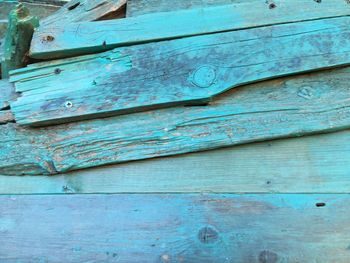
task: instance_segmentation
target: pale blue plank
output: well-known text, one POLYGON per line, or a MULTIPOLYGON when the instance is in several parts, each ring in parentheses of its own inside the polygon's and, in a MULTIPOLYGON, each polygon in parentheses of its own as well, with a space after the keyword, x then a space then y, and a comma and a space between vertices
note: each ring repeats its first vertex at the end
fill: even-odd
POLYGON ((311 262, 326 263, 330 262, 347 263, 350 255, 348 232, 350 228, 348 223, 350 207, 350 195, 177 195, 133 195, 18 196, 0 196, 0 204, 0 247, 0 262, 194 262, 231 262, 244 263, 311 262))

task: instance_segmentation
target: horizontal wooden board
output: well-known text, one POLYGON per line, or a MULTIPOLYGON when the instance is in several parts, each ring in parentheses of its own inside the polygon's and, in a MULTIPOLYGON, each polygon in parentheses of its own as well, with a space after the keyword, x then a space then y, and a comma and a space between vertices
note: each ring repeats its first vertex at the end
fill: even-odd
POLYGON ((123 16, 122 14, 118 14, 123 8, 126 4, 126 0, 74 0, 69 2, 56 12, 40 21, 40 28, 53 27, 61 26, 73 23, 87 21, 93 21, 105 18, 106 17, 116 18, 118 15, 123 16))
POLYGON ((350 216, 350 195, 184 195, 133 195, 122 195, 26 196, 0 196, 0 232, 0 261, 5 262, 163 262, 242 262, 261 263, 294 262, 307 263, 311 262, 326 263, 330 262, 347 263, 350 256, 348 230, 350 231, 348 220, 350 216))
POLYGON ((245 84, 286 75, 350 64, 350 30, 348 26, 350 17, 336 18, 267 27, 187 38, 165 42, 160 42, 121 48, 85 59, 79 58, 80 62, 52 66, 50 62, 47 67, 43 67, 37 70, 30 68, 22 74, 17 74, 17 91, 23 93, 12 106, 17 122, 22 125, 46 125, 130 113, 151 108, 166 107, 174 105, 196 105, 206 103, 213 97, 229 89, 245 84))
POLYGON ((348 3, 342 0, 324 1, 321 6, 317 1, 301 0, 291 2, 282 0, 275 4, 275 8, 271 8, 271 4, 261 1, 256 1, 231 5, 177 11, 166 13, 157 13, 124 19, 99 22, 91 22, 56 25, 46 25, 40 28, 34 34, 30 52, 30 56, 34 58, 49 59, 102 51, 120 46, 161 40, 178 38, 187 36, 205 34, 230 30, 234 30, 259 26, 324 18, 343 16, 349 15, 350 9, 348 3), (303 6, 303 12, 299 12, 299 6, 303 6))
MULTIPOLYGON (((175 1, 161 0, 128 0, 127 5, 127 15, 128 17, 132 16, 136 16, 151 13, 162 12, 166 12, 184 9, 198 8, 203 7, 208 7, 218 5, 234 4, 241 3, 245 3, 249 1, 245 0, 179 0, 175 1)), ((266 2, 266 0, 261 0, 261 2, 266 2)), ((249 0, 251 2, 258 0, 249 0)))
POLYGON ((73 172, 64 175, 46 176, 0 176, 0 194, 57 194, 120 193, 195 193, 210 192, 221 193, 350 193, 349 163, 350 155, 350 131, 256 143, 216 150, 164 158, 159 158, 73 172))
POLYGON ((16 174, 20 171, 29 174, 39 174, 43 169, 47 173, 62 172, 108 164, 193 152, 241 144, 260 141, 318 133, 331 132, 350 128, 349 102, 350 104, 349 68, 345 68, 300 76, 285 78, 242 87, 222 95, 208 106, 180 107, 143 112, 95 120, 41 128, 26 128, 13 124, 0 126, 0 147, 6 149, 0 152, 0 174, 16 174))

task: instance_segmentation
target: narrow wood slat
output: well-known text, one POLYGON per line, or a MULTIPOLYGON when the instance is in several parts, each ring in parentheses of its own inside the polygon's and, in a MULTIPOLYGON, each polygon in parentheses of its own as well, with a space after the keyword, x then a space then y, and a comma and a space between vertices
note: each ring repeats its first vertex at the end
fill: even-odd
POLYGON ((229 193, 350 193, 349 163, 350 155, 350 130, 334 133, 256 143, 210 151, 128 163, 73 172, 62 175, 49 176, 0 176, 0 194, 61 194, 116 193, 199 193, 204 192, 229 193))
POLYGON ((28 164, 31 168, 21 171, 28 174, 39 174, 35 167, 41 171, 47 167, 46 173, 63 172, 102 165, 199 151, 259 141, 335 131, 350 128, 350 104, 349 69, 346 68, 300 76, 280 79, 242 87, 222 95, 209 106, 181 107, 150 111, 90 121, 34 129, 21 127, 16 124, 0 126, 0 147, 12 150, 0 152, 0 174, 17 174, 19 170, 28 164), (28 149, 22 149, 18 140, 14 146, 11 140, 15 138, 24 138, 24 145, 29 145, 28 149), (13 152, 12 146, 19 150, 13 152), (32 151, 31 147, 39 150, 32 151))
POLYGON ((0 196, 1 230, 0 242, 1 248, 0 258, 2 262, 88 262, 92 261, 107 262, 282 262, 330 262, 347 263, 349 258, 349 225, 350 195, 188 195, 134 195, 124 195, 26 196, 0 196))
POLYGON ((120 17, 124 16, 120 13, 126 4, 126 0, 74 0, 69 2, 56 12, 44 19, 40 21, 40 28, 55 27, 67 26, 69 24, 78 22, 99 20, 112 15, 115 17, 121 16, 120 17))
POLYGON ((117 20, 98 22, 91 22, 46 26, 40 28, 35 32, 31 46, 30 55, 34 58, 48 59, 102 51, 119 46, 154 41, 177 38, 188 36, 240 29, 273 24, 310 20, 322 18, 344 16, 349 15, 350 7, 345 1, 341 0, 326 1, 321 5, 315 1, 303 0, 291 1, 278 1, 275 8, 262 1, 256 1, 245 3, 208 8, 184 10, 166 13, 159 13, 117 20), (301 5, 304 12, 299 12, 301 5))
POLYGON ((350 17, 336 18, 267 27, 209 35, 121 48, 99 55, 91 56, 76 63, 68 63, 52 67, 51 63, 37 70, 30 69, 17 77, 17 91, 24 94, 12 105, 17 122, 22 125, 47 125, 135 112, 157 107, 168 107, 174 105, 202 104, 209 101, 212 97, 237 86, 262 80, 319 69, 333 67, 350 63, 350 31, 349 27, 350 17))
MULTIPOLYGON (((152 13, 162 12, 166 12, 178 10, 195 8, 215 6, 216 5, 223 5, 230 4, 245 3, 249 1, 245 0, 179 0, 175 1, 161 0, 128 0, 127 5, 126 13, 127 17, 136 16, 152 13)), ((266 0, 261 0, 261 2, 266 2, 266 0)), ((249 0, 251 2, 258 0, 249 0)))

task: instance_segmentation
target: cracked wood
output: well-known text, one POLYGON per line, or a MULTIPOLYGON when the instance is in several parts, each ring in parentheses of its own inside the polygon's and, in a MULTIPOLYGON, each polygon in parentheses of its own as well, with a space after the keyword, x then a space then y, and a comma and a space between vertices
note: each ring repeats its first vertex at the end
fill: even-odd
POLYGON ((158 13, 116 20, 66 24, 65 23, 51 26, 46 24, 34 33, 30 54, 33 58, 49 59, 103 51, 119 46, 185 37, 186 36, 196 35, 268 25, 333 17, 348 16, 350 12, 350 6, 345 0, 339 0, 325 1, 320 4, 315 1, 308 0, 288 1, 277 1, 276 8, 271 9, 269 5, 262 1, 258 1, 221 6, 158 13), (301 7, 304 12, 299 12, 301 7))
POLYGON ((103 165, 206 150, 252 142, 342 130, 350 128, 350 104, 349 69, 346 68, 263 82, 242 87, 224 94, 208 106, 186 107, 175 107, 89 121, 39 128, 25 128, 14 124, 0 125, 0 174, 34 174, 64 172, 103 165))
POLYGON ((208 35, 120 48, 105 53, 45 64, 14 72, 11 81, 15 81, 16 91, 23 94, 11 105, 18 124, 36 126, 61 123, 131 113, 150 109, 180 105, 196 105, 206 103, 219 94, 241 85, 277 77, 350 64, 350 17, 335 18, 265 27, 208 35))

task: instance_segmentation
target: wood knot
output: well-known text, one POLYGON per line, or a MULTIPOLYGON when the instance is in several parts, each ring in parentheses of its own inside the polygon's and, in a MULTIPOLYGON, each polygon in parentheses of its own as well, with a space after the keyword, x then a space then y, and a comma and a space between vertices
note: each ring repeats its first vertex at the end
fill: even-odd
POLYGON ((205 227, 201 229, 198 234, 198 238, 202 244, 203 243, 208 244, 213 243, 217 241, 219 235, 217 231, 211 227, 205 227))
POLYGON ((192 76, 192 83, 199 87, 203 88, 207 88, 211 86, 215 81, 216 77, 216 69, 211 66, 202 66, 197 69, 194 72, 192 76))
POLYGON ((262 251, 259 255, 259 262, 262 263, 276 263, 278 261, 278 257, 276 253, 266 250, 262 251))

